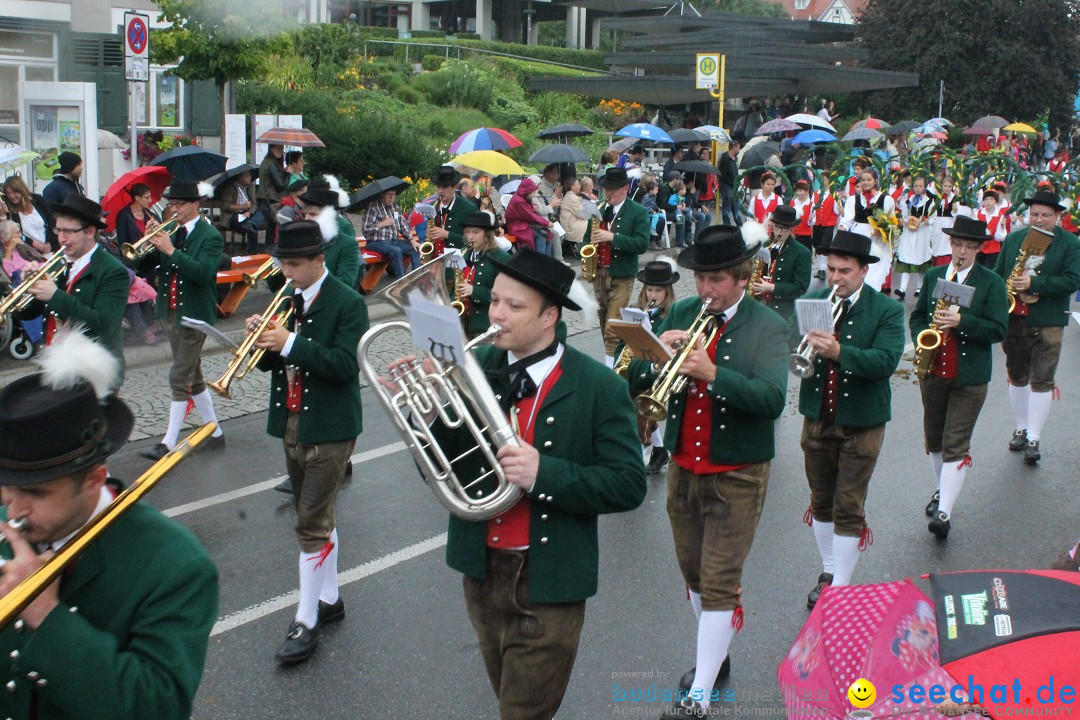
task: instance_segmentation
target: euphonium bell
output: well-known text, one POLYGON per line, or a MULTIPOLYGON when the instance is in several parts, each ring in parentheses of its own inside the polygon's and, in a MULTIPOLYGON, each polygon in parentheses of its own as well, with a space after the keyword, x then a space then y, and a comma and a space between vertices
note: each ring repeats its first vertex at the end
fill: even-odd
POLYGON ((180 227, 178 220, 174 218, 170 218, 147 231, 139 240, 134 243, 125 243, 121 245, 121 252, 126 259, 133 260, 141 257, 154 248, 149 242, 150 238, 160 233, 171 235, 180 227))

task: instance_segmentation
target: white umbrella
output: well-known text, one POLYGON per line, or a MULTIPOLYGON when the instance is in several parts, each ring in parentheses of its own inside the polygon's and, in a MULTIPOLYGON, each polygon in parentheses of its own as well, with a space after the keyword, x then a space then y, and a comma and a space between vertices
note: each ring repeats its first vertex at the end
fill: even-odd
POLYGON ((98 149, 128 149, 128 144, 115 134, 107 130, 98 128, 97 133, 97 145, 98 149))
POLYGON ((796 113, 785 118, 801 125, 807 125, 827 130, 835 134, 836 130, 831 123, 815 115, 804 113, 796 113))

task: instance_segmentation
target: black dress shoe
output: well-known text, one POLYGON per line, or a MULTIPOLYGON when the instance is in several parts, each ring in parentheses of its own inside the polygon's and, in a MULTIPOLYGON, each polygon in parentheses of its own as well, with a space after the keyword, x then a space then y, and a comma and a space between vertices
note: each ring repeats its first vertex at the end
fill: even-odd
POLYGON ((945 512, 940 512, 928 523, 928 530, 939 539, 946 540, 951 529, 951 522, 949 517, 945 512))
POLYGON ((907 295, 904 291, 898 290, 893 293, 896 300, 903 301, 907 295))
POLYGON ((323 601, 319 600, 317 619, 317 627, 321 627, 327 623, 336 622, 343 620, 345 615, 343 600, 339 597, 338 601, 332 604, 327 603, 323 601))
POLYGON ((224 450, 226 446, 225 436, 223 434, 219 436, 212 436, 206 439, 202 444, 201 451, 211 451, 224 450))
POLYGON ((818 581, 814 588, 810 592, 807 597, 807 607, 812 610, 816 604, 825 587, 830 586, 833 580, 833 574, 824 572, 819 575, 818 581))
POLYGON ((287 476, 280 483, 273 488, 275 490, 287 494, 294 494, 294 489, 291 477, 287 476))
POLYGON ((930 501, 925 508, 925 513, 927 517, 933 517, 937 514, 938 510, 940 496, 939 491, 935 491, 932 496, 930 501))
POLYGON ((138 455, 156 461, 160 460, 162 458, 170 451, 168 447, 162 443, 160 443, 149 448, 140 451, 138 455))
POLYGON ((344 473, 345 477, 351 477, 353 474, 353 464, 351 460, 349 460, 345 467, 344 473))
POLYGON ((1024 450, 1027 445, 1027 434, 1026 430, 1015 430, 1008 444, 1009 450, 1018 452, 1024 450))
POLYGON ((657 448, 655 446, 652 450, 649 461, 646 467, 647 474, 655 474, 660 472, 668 462, 669 454, 665 448, 661 447, 657 448))
POLYGON ((310 629, 298 622, 294 622, 290 628, 286 639, 275 654, 275 660, 281 665, 294 665, 305 661, 313 654, 318 642, 318 635, 317 630, 310 629))
POLYGON ((1031 465, 1037 465, 1041 458, 1039 446, 1039 440, 1028 441, 1024 449, 1024 463, 1031 465))
MULTIPOLYGON (((714 689, 720 688, 720 681, 729 677, 731 671, 730 654, 724 660, 717 674, 716 680, 714 682, 714 689)), ((684 673, 679 682, 679 688, 688 692, 691 688, 696 672, 696 666, 685 673, 684 673)))

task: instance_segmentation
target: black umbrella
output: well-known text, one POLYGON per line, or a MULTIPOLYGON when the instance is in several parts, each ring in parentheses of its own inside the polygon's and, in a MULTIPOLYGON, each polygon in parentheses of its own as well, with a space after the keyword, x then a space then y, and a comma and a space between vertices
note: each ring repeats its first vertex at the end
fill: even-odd
POLYGON ((545 139, 563 139, 571 137, 579 137, 591 135, 595 132, 586 126, 578 124, 568 123, 570 124, 561 124, 543 129, 538 133, 538 138, 545 139))
POLYGON ((673 166, 673 169, 688 174, 703 174, 720 175, 719 169, 707 162, 699 160, 691 160, 678 163, 673 166))
POLYGON ((922 125, 922 123, 911 120, 904 120, 890 126, 886 132, 887 135, 892 136, 904 134, 922 125))
POLYGON ((744 151, 743 155, 739 162, 739 168, 743 169, 766 164, 768 160, 779 152, 779 147, 778 143, 766 141, 757 144, 744 151))
POLYGON ((388 176, 372 182, 361 188, 352 198, 345 212, 353 212, 364 207, 384 192, 391 191, 400 192, 411 187, 411 183, 394 176, 388 176))
POLYGON ((709 142, 711 138, 707 133, 701 132, 696 130, 684 128, 680 128, 669 131, 668 133, 674 142, 679 143, 709 142))
POLYGON ((560 163, 571 164, 581 162, 587 162, 590 158, 585 152, 573 146, 564 144, 554 144, 544 146, 534 153, 529 158, 529 162, 560 163))
POLYGON ((172 174, 174 180, 199 181, 224 172, 228 157, 209 151, 199 146, 189 145, 174 148, 159 155, 149 164, 164 167, 172 174))
POLYGON ((214 189, 214 199, 220 199, 218 196, 219 190, 227 183, 242 174, 252 172, 257 172, 259 167, 246 163, 230 169, 223 173, 213 180, 211 184, 214 189))

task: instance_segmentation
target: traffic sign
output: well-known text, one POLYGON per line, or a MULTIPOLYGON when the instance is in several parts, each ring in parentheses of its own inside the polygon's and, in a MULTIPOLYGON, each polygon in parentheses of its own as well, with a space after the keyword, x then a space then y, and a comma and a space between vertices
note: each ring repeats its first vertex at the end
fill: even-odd
POLYGON ((125 52, 125 77, 128 81, 145 82, 149 80, 149 15, 132 12, 126 12, 124 16, 124 24, 123 29, 125 52))
POLYGON ((697 53, 696 60, 696 89, 710 89, 716 87, 720 84, 719 78, 720 72, 720 54, 716 53, 697 53))

